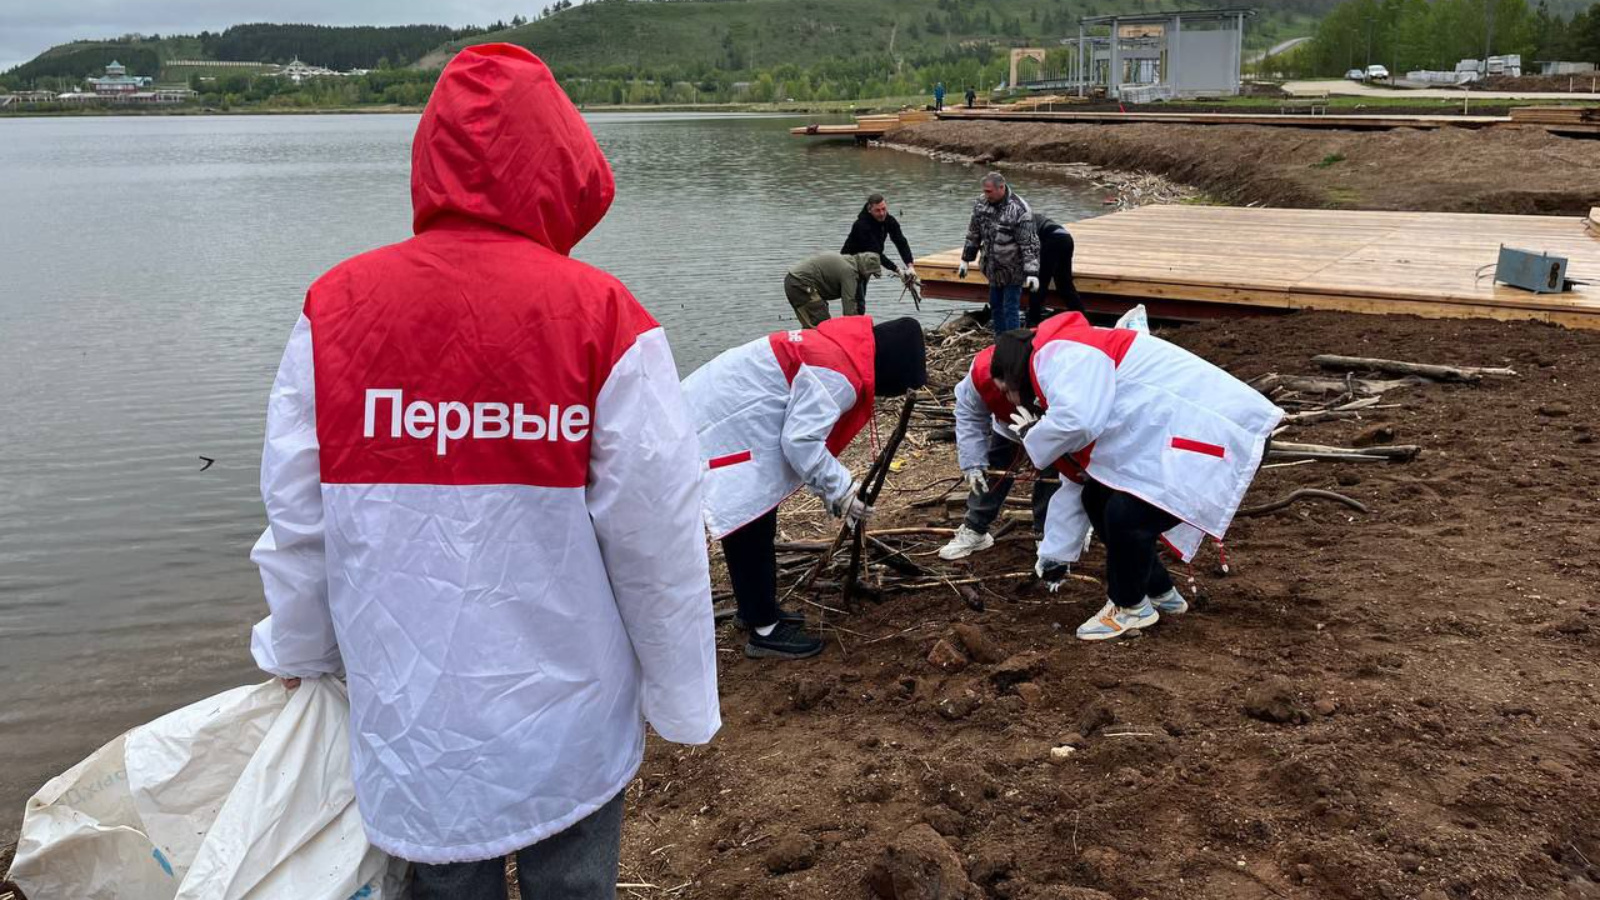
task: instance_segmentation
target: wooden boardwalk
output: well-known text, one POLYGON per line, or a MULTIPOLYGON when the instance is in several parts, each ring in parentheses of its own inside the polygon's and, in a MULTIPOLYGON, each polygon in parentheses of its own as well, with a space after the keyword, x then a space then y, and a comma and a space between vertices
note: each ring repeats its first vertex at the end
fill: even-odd
POLYGON ((934 112, 922 110, 908 110, 897 113, 859 116, 852 124, 813 124, 791 128, 790 132, 793 136, 831 138, 848 137, 863 141, 881 136, 889 130, 899 126, 919 123, 933 120, 934 112))
MULTIPOLYGON (((1116 313, 1143 302, 1156 315, 1177 320, 1310 309, 1447 318, 1537 319, 1576 328, 1600 329, 1600 209, 1586 218, 1429 213, 1269 209, 1169 205, 1146 207, 1085 220, 1069 225, 1076 243, 1075 282, 1092 309, 1116 313), (1598 282, 1561 294, 1537 294, 1492 282, 1500 245, 1568 257, 1570 278, 1598 282)), ((985 284, 975 265, 966 280, 957 279, 958 248, 916 260, 927 297, 986 300, 985 284)))
POLYGON ((1435 129, 1445 128, 1534 127, 1565 134, 1600 134, 1600 120, 1581 107, 1541 107, 1519 108, 1506 116, 1464 115, 1347 114, 1313 114, 1309 112, 1261 113, 1229 112, 1221 113, 1171 112, 1104 112, 1038 109, 1015 110, 1001 107, 990 109, 949 109, 937 114, 940 119, 1104 124, 1151 123, 1205 125, 1249 125, 1346 130, 1435 129))

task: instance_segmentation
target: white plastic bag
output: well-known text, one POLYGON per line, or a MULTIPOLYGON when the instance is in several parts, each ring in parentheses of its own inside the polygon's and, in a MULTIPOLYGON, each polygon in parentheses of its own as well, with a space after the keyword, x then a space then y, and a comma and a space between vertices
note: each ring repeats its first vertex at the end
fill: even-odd
POLYGON ((1148 334, 1150 330, 1147 312, 1143 304, 1138 304, 1126 312, 1119 318, 1114 327, 1136 330, 1148 334))
POLYGON ((362 829, 349 770, 348 701, 344 687, 334 679, 317 679, 289 694, 277 681, 227 691, 130 730, 42 788, 29 802, 10 876, 34 900, 266 900, 291 897, 300 900, 403 900, 405 864, 369 846, 362 829))

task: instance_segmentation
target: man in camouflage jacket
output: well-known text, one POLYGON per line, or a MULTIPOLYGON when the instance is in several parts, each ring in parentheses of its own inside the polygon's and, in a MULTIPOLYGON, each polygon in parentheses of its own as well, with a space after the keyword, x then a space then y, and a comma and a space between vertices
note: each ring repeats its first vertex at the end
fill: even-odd
POLYGON ((1038 291, 1040 245, 1031 210, 1026 201, 1011 191, 1003 175, 992 171, 983 180, 983 195, 975 202, 959 267, 959 277, 966 277, 969 263, 981 256, 980 268, 989 283, 992 319, 996 335, 1020 327, 1020 298, 1023 290, 1038 291))

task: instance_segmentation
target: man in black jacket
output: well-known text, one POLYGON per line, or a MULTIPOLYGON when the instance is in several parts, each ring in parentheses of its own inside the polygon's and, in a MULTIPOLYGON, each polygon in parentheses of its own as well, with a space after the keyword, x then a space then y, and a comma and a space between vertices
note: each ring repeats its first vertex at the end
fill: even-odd
POLYGON ((1045 299, 1053 281, 1057 295, 1068 309, 1087 315, 1087 311, 1073 281, 1072 264, 1075 242, 1065 228, 1042 214, 1035 212, 1034 222, 1040 243, 1039 289, 1030 297, 1025 316, 1025 327, 1036 328, 1049 312, 1045 307, 1045 299))
MULTIPOLYGON (((861 253, 877 253, 884 269, 897 275, 902 281, 915 277, 912 252, 897 219, 889 214, 887 204, 882 194, 872 193, 858 215, 840 252, 848 256, 861 253), (885 252, 885 243, 892 239, 904 267, 902 271, 885 252)), ((865 310, 865 280, 860 285, 857 301, 863 314, 865 310)))

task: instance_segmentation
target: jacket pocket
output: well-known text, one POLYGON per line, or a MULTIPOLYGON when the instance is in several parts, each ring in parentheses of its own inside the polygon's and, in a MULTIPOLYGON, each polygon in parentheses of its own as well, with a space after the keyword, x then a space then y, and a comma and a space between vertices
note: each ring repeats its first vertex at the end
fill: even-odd
POLYGON ((745 450, 739 452, 711 458, 706 464, 709 470, 714 470, 748 462, 754 457, 751 450, 745 450))
POLYGON ((1216 444, 1176 436, 1171 439, 1171 445, 1174 449, 1197 453, 1214 457, 1221 459, 1226 457, 1226 448, 1216 444))

